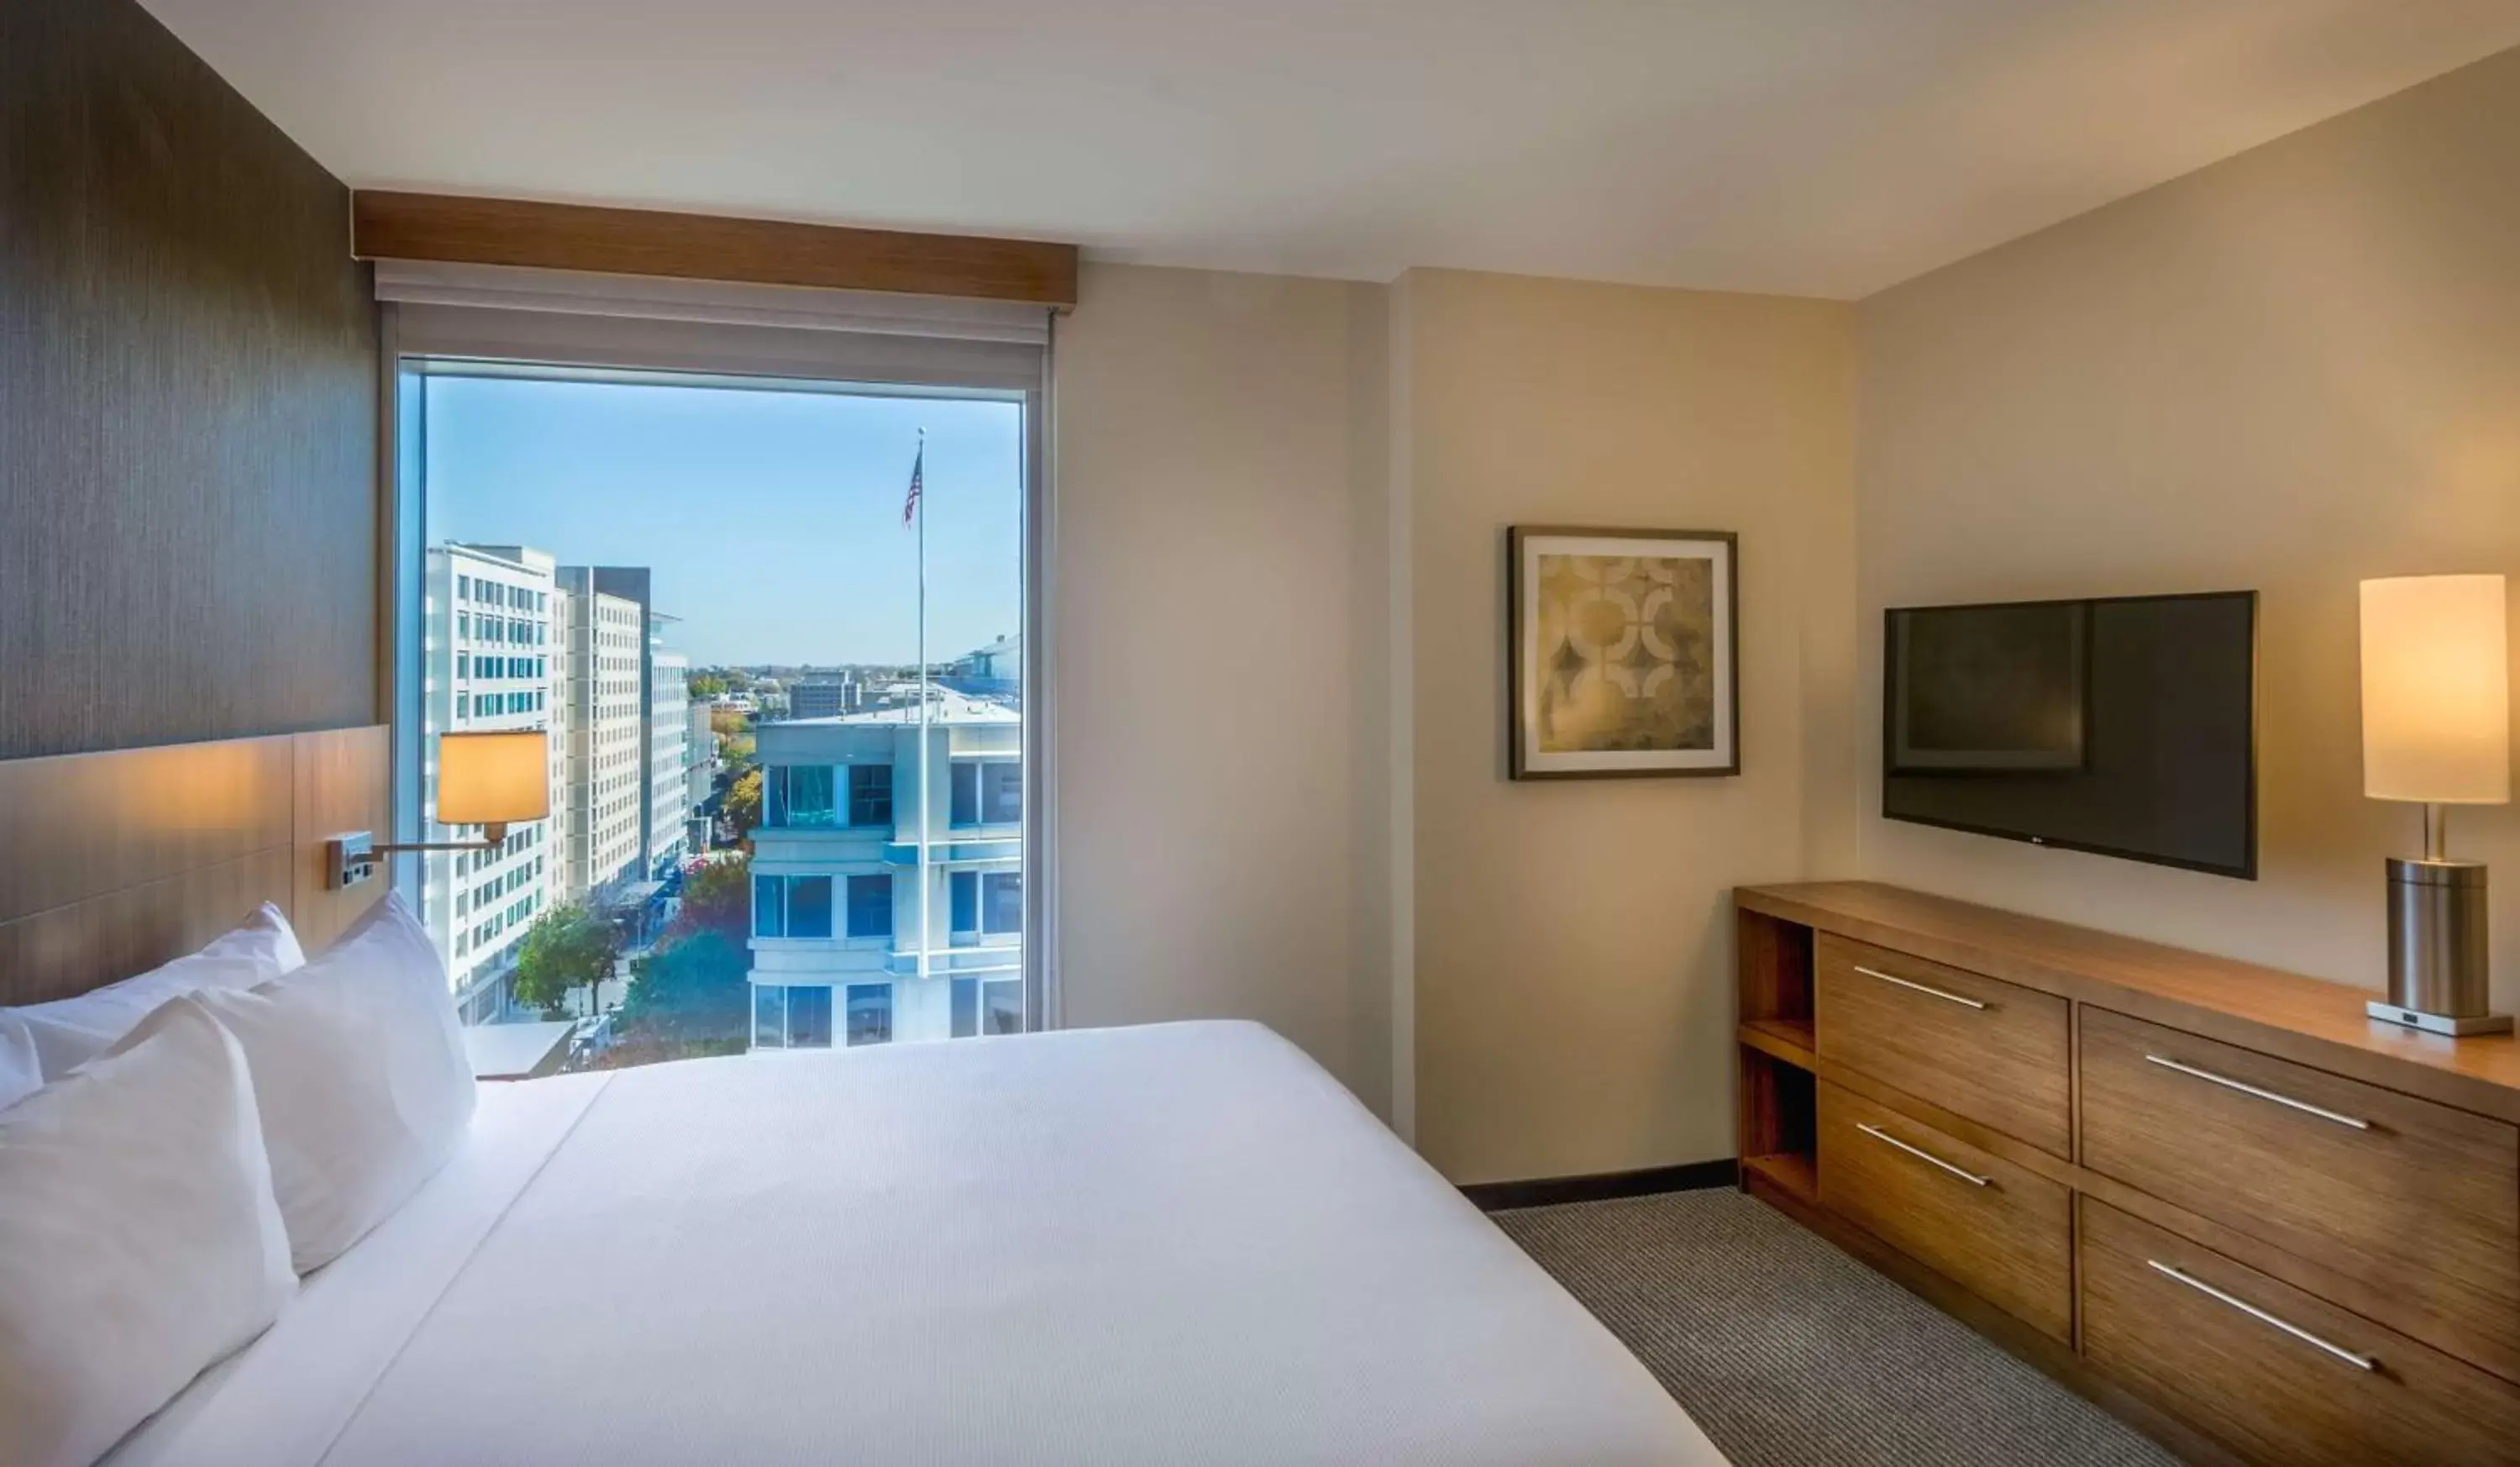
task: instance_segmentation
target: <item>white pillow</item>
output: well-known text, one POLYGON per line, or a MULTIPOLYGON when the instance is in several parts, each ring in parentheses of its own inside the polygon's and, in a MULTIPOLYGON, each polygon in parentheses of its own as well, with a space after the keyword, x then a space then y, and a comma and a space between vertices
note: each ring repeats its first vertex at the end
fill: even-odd
POLYGON ((325 953, 298 971, 248 989, 202 992, 195 998, 241 1041, 252 1075, 276 1192, 297 1271, 307 1272, 334 1259, 390 1215, 449 1159, 462 1139, 474 1107, 475 1089, 445 969, 424 930, 398 895, 388 894, 325 953))
POLYGON ((22 1022, 31 1035, 46 1079, 59 1079, 81 1064, 105 1052, 167 999, 206 988, 246 988, 302 967, 306 957, 284 912, 265 902, 245 923, 194 953, 141 975, 75 997, 0 1011, 22 1022))
POLYGON ((4 1110, 40 1089, 43 1082, 41 1066, 31 1033, 22 1022, 0 1009, 0 1110, 4 1110))
POLYGON ((177 998, 148 1018, 115 1050, 0 1115, 0 1461, 15 1467, 85 1467, 210 1365, 249 1342, 274 1320, 295 1290, 283 1223, 275 1205, 246 1060, 235 1039, 196 1004, 177 998))

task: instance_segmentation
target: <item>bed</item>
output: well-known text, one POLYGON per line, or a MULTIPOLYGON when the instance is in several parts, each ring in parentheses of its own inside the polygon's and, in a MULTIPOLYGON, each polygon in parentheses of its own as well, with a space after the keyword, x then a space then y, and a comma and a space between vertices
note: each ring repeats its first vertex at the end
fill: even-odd
POLYGON ((271 1331, 194 1384, 106 1459, 117 1467, 441 1467, 448 1463, 1048 1464, 1316 1463, 1523 1467, 1723 1462, 1696 1427, 1619 1343, 1320 1069, 1266 1028, 1204 1022, 827 1053, 707 1060, 487 1087, 457 1159, 378 1231, 313 1276, 271 1331))

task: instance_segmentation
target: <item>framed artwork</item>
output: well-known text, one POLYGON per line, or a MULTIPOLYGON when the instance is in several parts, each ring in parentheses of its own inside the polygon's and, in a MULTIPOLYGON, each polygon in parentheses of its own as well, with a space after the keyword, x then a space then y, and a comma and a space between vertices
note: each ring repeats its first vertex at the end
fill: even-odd
POLYGON ((1737 775, 1737 538, 1732 532, 1513 527, 1508 532, 1509 777, 1516 779, 1737 775))

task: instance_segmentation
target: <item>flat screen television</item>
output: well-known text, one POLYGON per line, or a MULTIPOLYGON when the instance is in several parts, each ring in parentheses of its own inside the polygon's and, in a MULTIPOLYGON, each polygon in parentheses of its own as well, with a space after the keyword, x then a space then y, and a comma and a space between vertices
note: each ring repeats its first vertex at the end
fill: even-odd
POLYGON ((1894 609, 1886 613, 1882 813, 1889 818, 2249 879, 2256 876, 2255 685, 2256 592, 2240 592, 1894 609))

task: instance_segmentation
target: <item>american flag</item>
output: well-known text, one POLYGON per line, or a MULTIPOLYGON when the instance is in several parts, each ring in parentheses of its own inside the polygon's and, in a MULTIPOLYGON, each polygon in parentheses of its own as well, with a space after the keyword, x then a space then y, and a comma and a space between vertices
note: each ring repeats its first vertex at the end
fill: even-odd
POLYGON ((903 511, 903 526, 908 528, 915 521, 922 493, 923 466, 923 438, 915 459, 903 511))

